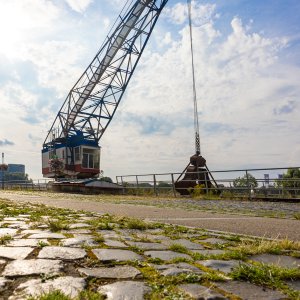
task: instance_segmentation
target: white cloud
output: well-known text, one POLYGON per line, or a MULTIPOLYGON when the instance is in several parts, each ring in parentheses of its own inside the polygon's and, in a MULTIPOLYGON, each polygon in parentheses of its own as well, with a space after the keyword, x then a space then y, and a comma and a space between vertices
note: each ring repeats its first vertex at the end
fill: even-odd
POLYGON ((67 3, 71 8, 73 10, 80 13, 83 13, 93 1, 94 0, 65 0, 67 3))
POLYGON ((66 97, 69 88, 70 90, 83 71, 83 69, 78 66, 78 61, 83 55, 85 49, 76 42, 60 41, 46 41, 43 45, 37 44, 28 45, 24 51, 23 57, 24 59, 32 62, 35 66, 38 77, 38 84, 43 87, 51 88, 57 91, 59 97, 66 97))
MULTIPOLYGON (((214 18, 219 18, 219 15, 215 13, 216 9, 216 4, 206 4, 204 5, 192 0, 191 7, 191 12, 192 16, 193 26, 201 26, 208 22, 212 22, 214 18)), ((182 24, 187 21, 188 15, 188 9, 186 3, 179 2, 172 7, 166 7, 163 13, 170 21, 176 24, 182 24)))
MULTIPOLYGON (((299 101, 300 89, 297 83, 300 73, 300 69, 287 65, 281 65, 278 57, 282 49, 287 46, 287 38, 267 38, 257 33, 251 33, 249 28, 244 27, 241 20, 235 16, 231 23, 232 31, 225 39, 219 40, 220 33, 211 22, 203 26, 194 28, 195 63, 199 109, 200 130, 203 155, 207 158, 209 166, 214 169, 231 168, 246 166, 281 166, 298 164, 295 153, 287 156, 283 155, 288 152, 290 147, 299 152, 300 140, 296 138, 299 126, 299 117, 300 108, 299 101), (274 114, 275 110, 280 111, 289 110, 288 114, 274 114), (281 91, 290 86, 291 92, 281 91)), ((181 170, 194 150, 193 133, 190 54, 188 28, 186 27, 180 33, 180 39, 168 41, 169 48, 163 53, 146 51, 128 89, 127 94, 106 134, 102 140, 103 152, 103 170, 118 170, 118 174, 177 171, 181 170), (152 133, 142 134, 149 127, 148 120, 152 120, 152 133), (113 159, 118 156, 119 149, 122 149, 122 160, 113 159), (165 126, 159 122, 166 122, 169 132, 165 133, 165 126)), ((180 20, 178 13, 174 20, 180 20)))
POLYGON ((43 32, 47 31, 47 32, 51 31, 51 25, 52 21, 59 17, 59 10, 51 1, 41 0, 24 0, 20 1, 16 0, 6 1, 1 0, 0 3, 1 7, 0 14, 0 32, 1 40, 6 42, 1 43, 0 54, 3 54, 10 58, 19 57, 21 54, 19 50, 19 45, 26 42, 28 43, 33 37, 35 38, 43 32))

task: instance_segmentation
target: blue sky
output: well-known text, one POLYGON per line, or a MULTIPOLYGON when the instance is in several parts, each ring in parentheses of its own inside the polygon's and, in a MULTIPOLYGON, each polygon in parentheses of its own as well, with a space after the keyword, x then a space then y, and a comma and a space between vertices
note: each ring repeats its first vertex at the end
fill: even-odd
MULTIPOLYGON (((300 20, 300 2, 295 0, 251 0, 193 1, 195 57, 201 143, 202 151, 211 169, 230 169, 248 167, 300 166, 299 114, 300 110, 300 20)), ((24 163, 29 176, 36 179, 41 177, 41 162, 40 151, 44 138, 68 92, 96 53, 126 0, 0 0, 0 120, 0 151, 5 153, 7 163, 24 163)), ((175 172, 183 169, 194 150, 190 59, 186 7, 186 1, 169 0, 159 21, 117 112, 102 140, 101 168, 106 176, 142 173, 175 172)))

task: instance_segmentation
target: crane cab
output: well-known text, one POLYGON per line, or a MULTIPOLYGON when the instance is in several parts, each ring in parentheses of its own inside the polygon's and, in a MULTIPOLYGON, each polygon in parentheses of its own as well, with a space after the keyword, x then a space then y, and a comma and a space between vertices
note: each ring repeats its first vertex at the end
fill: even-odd
POLYGON ((80 179, 97 177, 100 172, 100 148, 94 141, 82 141, 82 143, 77 143, 69 140, 68 143, 55 139, 51 143, 45 144, 42 150, 42 169, 43 177, 52 178, 76 178, 80 179), (52 164, 52 160, 58 160, 60 168, 53 168, 52 164))

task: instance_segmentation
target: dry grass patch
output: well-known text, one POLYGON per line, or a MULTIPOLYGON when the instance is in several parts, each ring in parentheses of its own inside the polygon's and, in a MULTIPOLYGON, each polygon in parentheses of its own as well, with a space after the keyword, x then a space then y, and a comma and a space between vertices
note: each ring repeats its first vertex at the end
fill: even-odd
POLYGON ((243 240, 239 246, 233 249, 236 251, 239 251, 244 254, 249 255, 254 255, 264 253, 268 253, 279 254, 283 252, 284 251, 300 251, 300 242, 293 241, 286 239, 281 240, 277 239, 275 240, 261 240, 255 241, 243 240))

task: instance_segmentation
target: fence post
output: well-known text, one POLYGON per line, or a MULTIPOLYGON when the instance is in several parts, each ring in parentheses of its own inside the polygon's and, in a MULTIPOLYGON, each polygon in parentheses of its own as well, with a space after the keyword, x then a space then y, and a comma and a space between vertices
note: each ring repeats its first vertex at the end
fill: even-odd
POLYGON ((250 201, 252 197, 251 194, 251 187, 249 181, 248 171, 246 169, 246 175, 247 185, 248 191, 249 199, 250 201))
POLYGON ((123 180, 123 176, 121 176, 121 183, 123 188, 122 190, 123 196, 125 193, 125 188, 123 180))
POLYGON ((206 193, 208 196, 209 193, 207 181, 207 177, 208 175, 207 171, 204 172, 205 182, 206 193))
POLYGON ((153 175, 154 188, 154 192, 156 196, 158 196, 156 182, 156 177, 154 173, 153 175))
POLYGON ((176 197, 176 192, 174 179, 174 175, 172 172, 171 176, 172 180, 172 186, 174 197, 176 197))
POLYGON ((137 174, 136 177, 136 185, 137 191, 139 186, 138 176, 137 174))

